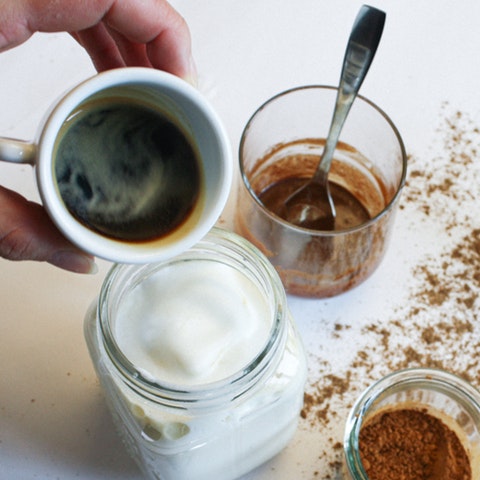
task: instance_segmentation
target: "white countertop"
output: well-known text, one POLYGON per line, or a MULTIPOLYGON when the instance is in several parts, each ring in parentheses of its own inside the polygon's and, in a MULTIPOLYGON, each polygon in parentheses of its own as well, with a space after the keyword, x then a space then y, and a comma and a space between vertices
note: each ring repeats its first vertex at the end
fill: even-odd
MULTIPOLYGON (((438 366, 466 376, 479 387, 480 321, 480 90, 479 85, 480 1, 371 1, 388 14, 382 43, 361 92, 385 110, 400 130, 410 157, 409 174, 395 226, 394 237, 384 261, 371 278, 351 292, 329 300, 288 299, 310 357, 307 389, 315 406, 308 407, 293 442, 278 457, 246 477, 250 480, 314 480, 338 478, 344 422, 350 405, 368 384, 390 371, 405 366, 438 366)), ((0 479, 141 479, 140 473, 127 455, 113 428, 85 346, 82 329, 85 310, 98 291, 109 265, 102 261, 97 276, 80 277, 43 264, 0 261, 0 479)), ((362 2, 347 0, 211 0, 207 2, 176 0, 172 2, 185 17, 191 27, 200 80, 199 89, 210 99, 224 121, 236 153, 242 128, 257 106, 269 97, 287 88, 307 84, 337 84, 349 29, 362 2)), ((46 108, 61 92, 94 73, 86 54, 66 34, 36 35, 22 46, 0 55, 0 135, 31 139, 46 108)), ((0 183, 34 199, 38 198, 31 167, 0 164, 0 183)), ((235 192, 221 224, 230 225, 235 192)))

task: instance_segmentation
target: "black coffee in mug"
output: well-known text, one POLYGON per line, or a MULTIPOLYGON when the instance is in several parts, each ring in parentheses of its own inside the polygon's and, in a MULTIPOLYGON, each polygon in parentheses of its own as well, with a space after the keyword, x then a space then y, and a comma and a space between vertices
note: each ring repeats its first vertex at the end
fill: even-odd
POLYGON ((116 239, 133 242, 142 242, 165 236, 183 224, 192 212, 200 194, 202 178, 197 152, 181 128, 152 106, 120 98, 93 99, 84 103, 72 113, 63 126, 57 141, 55 155, 55 177, 60 194, 68 210, 81 223, 100 234, 116 239))

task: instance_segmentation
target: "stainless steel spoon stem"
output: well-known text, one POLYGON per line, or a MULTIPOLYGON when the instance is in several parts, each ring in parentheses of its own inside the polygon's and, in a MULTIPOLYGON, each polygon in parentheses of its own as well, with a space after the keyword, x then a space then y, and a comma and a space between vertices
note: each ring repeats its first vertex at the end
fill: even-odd
POLYGON ((320 161, 314 174, 309 181, 287 198, 285 202, 286 219, 291 222, 302 227, 323 230, 334 230, 336 215, 335 206, 330 191, 328 176, 337 143, 347 116, 372 62, 382 34, 386 16, 384 12, 372 7, 363 5, 357 15, 346 48, 333 116, 326 142, 320 161))
POLYGON ((371 64, 379 43, 385 20, 385 13, 375 8, 363 5, 360 10, 355 21, 346 49, 333 117, 326 143, 319 165, 313 177, 313 181, 319 181, 326 184, 335 148, 338 142, 340 134, 351 107, 366 76, 371 64))

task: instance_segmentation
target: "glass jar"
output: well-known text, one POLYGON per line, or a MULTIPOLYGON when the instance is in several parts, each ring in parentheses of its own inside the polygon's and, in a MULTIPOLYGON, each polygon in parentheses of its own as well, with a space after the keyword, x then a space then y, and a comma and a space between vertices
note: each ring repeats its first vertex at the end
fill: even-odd
MULTIPOLYGON (((115 423, 130 453, 148 478, 166 480, 225 480, 237 478, 270 459, 285 447, 295 432, 303 402, 303 395, 306 378, 306 358, 300 338, 287 308, 285 292, 276 271, 258 250, 238 235, 214 228, 204 239, 191 249, 169 260, 149 265, 115 265, 106 277, 97 302, 92 305, 85 318, 85 334, 90 353, 115 423), (247 280, 267 306, 269 326, 265 340, 252 359, 227 377, 203 384, 178 384, 155 377, 131 360, 119 343, 119 334, 116 327, 130 294, 163 271, 168 271, 169 278, 186 265, 195 267, 194 271, 205 272, 203 283, 215 282, 215 288, 229 279, 209 278, 210 267, 219 265, 247 280)), ((188 298, 188 291, 182 290, 173 302, 181 304, 188 298)))
POLYGON ((339 228, 340 211, 337 207, 337 229, 333 231, 304 228, 287 221, 279 208, 288 198, 288 189, 273 196, 272 205, 277 204, 272 210, 264 201, 264 195, 274 185, 288 185, 293 178, 311 179, 323 151, 338 88, 316 85, 309 85, 290 89, 274 96, 258 108, 245 127, 240 141, 239 162, 241 177, 239 184, 236 214, 234 219, 236 231, 262 250, 277 269, 288 293, 304 297, 323 298, 338 295, 358 285, 371 276, 380 264, 387 250, 406 175, 407 157, 402 139, 395 125, 383 111, 366 98, 358 96, 351 110, 333 159, 328 178, 330 182, 346 191, 364 207, 370 219, 356 225, 339 228))
POLYGON ((362 464, 359 445, 360 429, 379 412, 405 408, 425 412, 439 419, 451 430, 455 433, 463 446, 470 461, 472 480, 480 478, 480 393, 466 381, 453 374, 441 370, 426 368, 411 368, 392 373, 370 386, 360 397, 350 411, 346 424, 344 440, 344 474, 346 479, 355 480, 370 480, 362 464))

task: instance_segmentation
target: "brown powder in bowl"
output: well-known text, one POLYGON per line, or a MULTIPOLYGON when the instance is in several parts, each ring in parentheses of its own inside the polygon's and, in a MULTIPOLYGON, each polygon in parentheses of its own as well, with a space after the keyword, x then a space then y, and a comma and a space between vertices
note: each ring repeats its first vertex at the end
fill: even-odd
POLYGON ((424 410, 406 409, 396 409, 378 413, 362 427, 360 432, 359 447, 362 462, 370 480, 471 480, 472 476, 469 458, 457 435, 442 421, 424 410))

